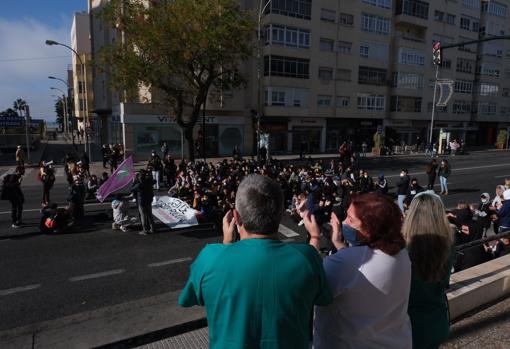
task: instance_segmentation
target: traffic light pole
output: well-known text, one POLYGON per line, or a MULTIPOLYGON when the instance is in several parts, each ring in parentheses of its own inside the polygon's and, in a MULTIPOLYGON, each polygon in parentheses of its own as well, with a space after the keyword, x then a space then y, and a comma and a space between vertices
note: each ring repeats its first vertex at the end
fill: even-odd
POLYGON ((433 96, 433 100, 432 111, 430 129, 429 144, 433 147, 432 143, 433 139, 434 118, 435 116, 436 99, 437 85, 438 76, 439 68, 439 64, 436 64, 435 80, 433 96))
POLYGON ((460 47, 468 45, 473 44, 490 41, 501 40, 510 40, 510 35, 506 35, 508 36, 495 36, 481 39, 468 41, 454 44, 446 45, 442 46, 441 49, 442 50, 458 47, 460 47))

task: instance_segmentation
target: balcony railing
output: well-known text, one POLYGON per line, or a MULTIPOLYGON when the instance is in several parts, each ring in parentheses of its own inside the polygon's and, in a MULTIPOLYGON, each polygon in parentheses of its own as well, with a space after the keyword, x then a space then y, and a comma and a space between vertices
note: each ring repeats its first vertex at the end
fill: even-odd
POLYGON ((396 15, 402 15, 402 14, 411 16, 428 20, 429 3, 424 1, 416 0, 398 0, 396 7, 396 15))

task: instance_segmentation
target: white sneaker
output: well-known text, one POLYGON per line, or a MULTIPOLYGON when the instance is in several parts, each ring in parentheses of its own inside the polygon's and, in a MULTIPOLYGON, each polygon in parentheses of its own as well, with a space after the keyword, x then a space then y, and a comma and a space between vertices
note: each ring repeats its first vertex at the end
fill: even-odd
POLYGON ((12 224, 11 227, 15 229, 20 228, 20 225, 14 224, 12 224))
POLYGON ((124 226, 120 226, 120 230, 123 232, 127 232, 128 231, 126 227, 124 226))

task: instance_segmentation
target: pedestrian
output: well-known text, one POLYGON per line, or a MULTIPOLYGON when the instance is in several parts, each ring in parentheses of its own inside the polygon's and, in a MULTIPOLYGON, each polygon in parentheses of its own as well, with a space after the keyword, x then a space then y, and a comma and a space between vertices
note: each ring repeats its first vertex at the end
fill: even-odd
POLYGON ((397 200, 399 208, 400 208, 402 213, 404 213, 404 201, 407 195, 408 190, 410 181, 410 178, 408 174, 408 170, 407 169, 403 169, 400 174, 400 176, 399 180, 396 184, 397 188, 397 200))
POLYGON ((166 178, 166 184, 168 188, 170 188, 174 185, 177 169, 177 167, 173 158, 169 155, 167 155, 164 160, 163 162, 164 168, 164 174, 166 178))
POLYGON ((387 194, 389 189, 388 187, 388 183, 383 173, 381 173, 380 175, 379 173, 378 179, 375 185, 375 192, 382 194, 387 194))
MULTIPOLYGON (((405 247, 405 241, 401 233, 402 215, 397 205, 388 196, 372 193, 358 195, 352 198, 344 222, 355 231, 353 247, 349 247, 343 242, 342 225, 335 213, 331 215, 331 240, 337 251, 324 259, 323 263, 328 283, 333 293, 333 304, 315 308, 313 345, 315 349, 358 348, 381 348, 404 349, 411 348, 412 342, 411 326, 407 311, 411 280, 411 265, 408 252, 405 247)), ((320 228, 313 216, 305 215, 305 227, 311 236, 310 243, 319 250, 318 239, 320 235, 320 228)))
POLYGON ((443 195, 448 195, 448 191, 447 180, 451 173, 451 168, 447 160, 443 159, 440 166, 438 170, 438 174, 440 181, 441 190, 440 194, 443 195))
POLYGON ((404 201, 404 205, 407 209, 408 208, 415 196, 420 193, 424 191, 423 187, 420 186, 416 177, 413 177, 410 182, 406 197, 404 201))
POLYGON ((11 205, 11 216, 12 228, 19 228, 22 224, 22 214, 23 210, 24 196, 21 189, 22 175, 18 172, 14 172, 16 173, 6 175, 3 179, 2 188, 2 200, 6 200, 10 201, 11 205))
POLYGON ((166 141, 163 141, 161 148, 161 151, 163 159, 165 159, 168 154, 168 146, 166 141))
POLYGON ((362 144, 362 156, 365 157, 366 157, 368 145, 367 144, 365 140, 362 144))
POLYGON ((39 177, 43 184, 43 190, 42 205, 49 205, 50 201, 50 192, 55 182, 55 176, 53 168, 51 166, 53 162, 49 162, 41 161, 40 166, 39 173, 39 177))
POLYGON ((117 147, 112 144, 110 146, 110 173, 112 173, 116 170, 118 166, 118 162, 120 159, 120 157, 118 147, 117 147))
POLYGON ((153 180, 154 180, 154 189, 159 190, 160 188, 160 176, 162 169, 163 171, 163 166, 160 158, 157 154, 155 150, 152 150, 151 156, 147 164, 147 170, 151 172, 153 180))
POLYGON ((179 298, 179 304, 185 307, 201 305, 206 307, 209 330, 209 343, 211 349, 224 348, 280 348, 309 349, 310 330, 309 326, 312 315, 313 305, 328 305, 331 301, 331 294, 326 282, 320 256, 311 246, 304 244, 286 244, 278 239, 278 228, 282 217, 284 205, 283 193, 277 182, 261 175, 248 175, 239 185, 235 202, 235 209, 228 211, 223 220, 223 244, 209 244, 200 253, 192 265, 189 278, 179 298), (236 225, 240 236, 240 241, 236 242, 236 225))
POLYGON ((103 168, 105 169, 108 167, 106 166, 110 160, 110 158, 111 152, 109 147, 107 144, 103 144, 102 147, 102 154, 103 168))
POLYGON ((508 189, 503 192, 503 202, 498 206, 496 211, 498 218, 499 225, 497 233, 499 234, 510 231, 510 189, 508 189))
POLYGON ((88 154, 84 152, 80 158, 81 164, 80 168, 81 167, 88 177, 90 177, 90 162, 88 154))
POLYGON ((450 276, 455 257, 455 250, 453 246, 454 238, 454 230, 446 218, 444 206, 439 196, 430 192, 424 192, 415 196, 411 203, 404 222, 402 232, 406 241, 407 250, 412 264, 412 272, 408 311, 412 326, 412 349, 439 348, 440 344, 448 339, 450 323, 448 309, 448 303, 445 290, 449 287, 450 276))
POLYGON ((19 146, 18 144, 17 149, 15 155, 16 162, 17 166, 21 166, 24 167, 25 158, 25 154, 20 144, 19 146))
POLYGON ((153 186, 154 180, 148 172, 142 169, 136 175, 132 186, 131 191, 136 200, 142 225, 142 231, 139 232, 140 235, 154 234, 154 222, 152 214, 152 203, 154 195, 153 186))
POLYGON ((90 199, 95 198, 96 193, 98 188, 99 188, 99 182, 96 175, 94 173, 89 179, 87 183, 87 197, 85 198, 90 199))
POLYGON ((300 160, 303 160, 305 157, 306 150, 307 146, 307 143, 303 141, 301 141, 300 144, 300 160))
POLYGON ((427 175, 428 179, 428 183, 427 188, 429 190, 434 190, 435 182, 437 174, 437 170, 438 166, 436 161, 437 160, 433 159, 426 165, 425 171, 427 175))

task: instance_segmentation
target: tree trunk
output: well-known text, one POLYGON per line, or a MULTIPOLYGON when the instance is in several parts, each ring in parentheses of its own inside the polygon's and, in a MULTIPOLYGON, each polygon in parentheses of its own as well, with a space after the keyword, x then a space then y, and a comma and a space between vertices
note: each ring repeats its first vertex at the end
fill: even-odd
POLYGON ((190 125, 186 125, 184 128, 184 135, 186 140, 188 144, 189 158, 190 161, 194 161, 195 157, 194 151, 193 132, 193 125, 189 126, 190 125))

